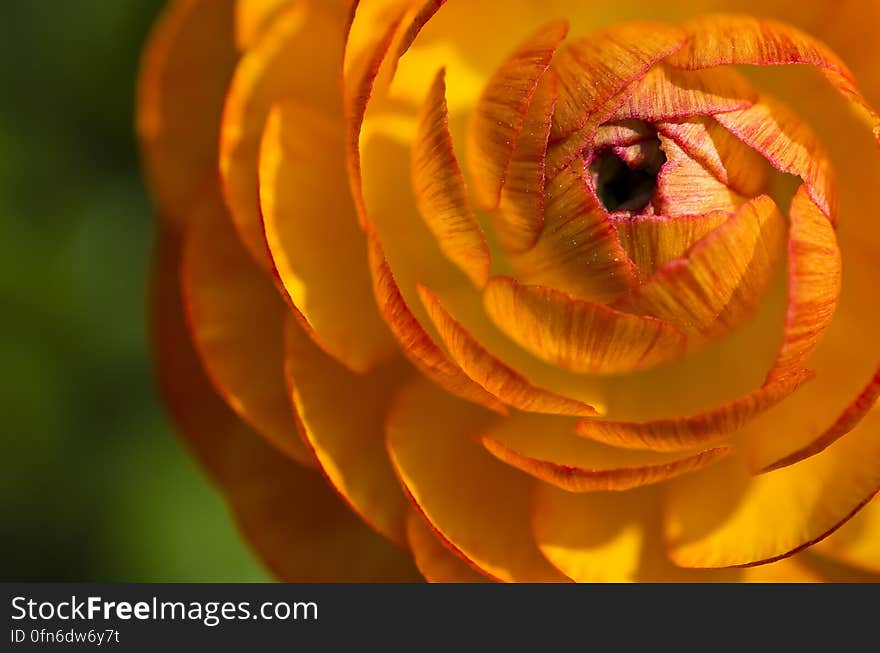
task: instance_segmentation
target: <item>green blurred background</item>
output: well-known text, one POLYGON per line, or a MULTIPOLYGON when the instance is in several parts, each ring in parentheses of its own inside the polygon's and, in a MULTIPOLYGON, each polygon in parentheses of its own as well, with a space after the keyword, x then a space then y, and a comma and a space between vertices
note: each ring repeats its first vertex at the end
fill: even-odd
POLYGON ((238 537, 220 499, 176 439, 154 392, 145 329, 145 290, 153 233, 151 209, 141 180, 132 127, 134 87, 142 44, 163 0, 77 0, 73 2, 6 2, 0 10, 0 257, 0 400, 3 447, 0 463, 0 580, 186 581, 246 581, 266 578, 238 537))

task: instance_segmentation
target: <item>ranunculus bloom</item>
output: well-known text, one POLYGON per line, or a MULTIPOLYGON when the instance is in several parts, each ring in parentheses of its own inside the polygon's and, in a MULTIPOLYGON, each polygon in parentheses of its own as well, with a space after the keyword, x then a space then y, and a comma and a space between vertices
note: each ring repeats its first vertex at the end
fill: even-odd
POLYGON ((137 127, 160 220, 153 301, 155 345, 161 388, 184 436, 224 493, 248 542, 279 578, 301 580, 406 580, 597 581, 878 579, 880 572, 880 439, 880 340, 877 336, 880 229, 872 218, 880 177, 877 49, 878 3, 806 2, 788 23, 753 16, 754 10, 784 19, 789 3, 532 0, 252 0, 178 0, 171 3, 146 48, 137 127))

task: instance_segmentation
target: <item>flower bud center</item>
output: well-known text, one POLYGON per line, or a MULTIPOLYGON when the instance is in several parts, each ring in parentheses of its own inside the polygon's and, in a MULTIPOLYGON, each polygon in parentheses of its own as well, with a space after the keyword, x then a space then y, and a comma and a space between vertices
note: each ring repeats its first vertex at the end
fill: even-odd
POLYGON ((657 185, 657 176, 666 159, 659 140, 656 136, 627 148, 606 148, 596 154, 589 167, 593 185, 600 201, 609 212, 627 211, 636 214, 642 212, 650 203, 657 185))

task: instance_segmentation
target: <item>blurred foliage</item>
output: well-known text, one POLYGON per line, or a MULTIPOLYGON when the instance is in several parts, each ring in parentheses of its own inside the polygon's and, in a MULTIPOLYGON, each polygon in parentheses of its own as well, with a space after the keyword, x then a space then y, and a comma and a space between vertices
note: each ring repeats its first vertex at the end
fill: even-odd
POLYGON ((132 131, 133 96, 139 56, 147 32, 161 5, 161 0, 77 0, 73 2, 6 2, 0 10, 0 293, 0 401, 3 450, 0 469, 0 580, 217 581, 260 580, 265 576, 243 546, 220 499, 175 438, 153 390, 145 326, 145 291, 153 233, 151 210, 142 185, 132 131))

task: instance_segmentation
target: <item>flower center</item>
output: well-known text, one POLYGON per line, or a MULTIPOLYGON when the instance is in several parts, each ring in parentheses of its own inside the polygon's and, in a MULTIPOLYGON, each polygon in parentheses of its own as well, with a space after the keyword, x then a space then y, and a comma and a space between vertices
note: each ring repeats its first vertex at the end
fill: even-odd
POLYGON ((666 159, 666 154, 662 151, 659 139, 655 137, 626 148, 608 148, 598 152, 589 167, 594 188, 600 201, 609 212, 624 211, 639 213, 646 208, 651 201, 657 185, 657 176, 666 159))

